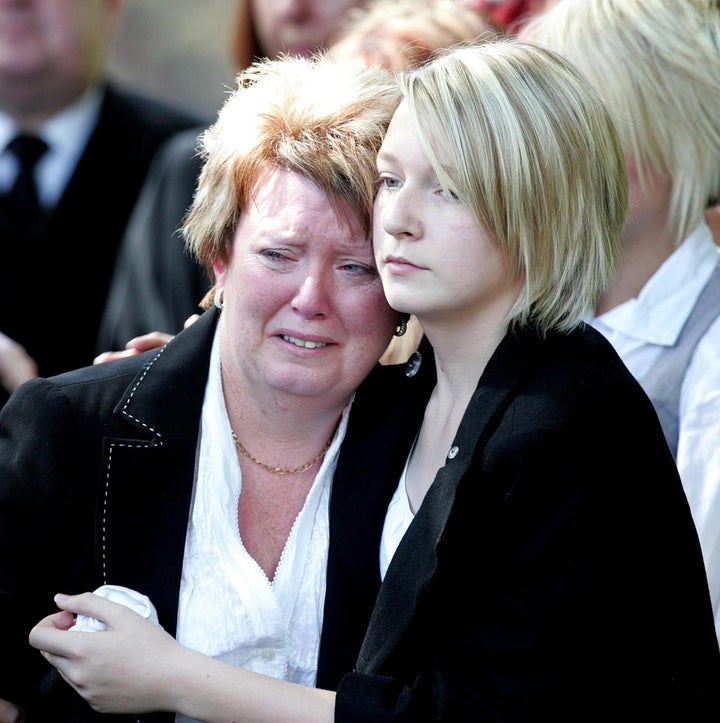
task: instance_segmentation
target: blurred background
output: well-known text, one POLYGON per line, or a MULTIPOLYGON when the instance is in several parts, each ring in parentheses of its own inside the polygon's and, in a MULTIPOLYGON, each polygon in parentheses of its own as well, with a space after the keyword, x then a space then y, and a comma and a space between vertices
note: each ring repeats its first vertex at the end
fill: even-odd
POLYGON ((201 112, 213 118, 223 101, 226 90, 233 85, 233 74, 229 57, 230 31, 238 0, 125 0, 124 21, 115 49, 111 66, 113 75, 120 80, 152 93, 158 97, 201 112))

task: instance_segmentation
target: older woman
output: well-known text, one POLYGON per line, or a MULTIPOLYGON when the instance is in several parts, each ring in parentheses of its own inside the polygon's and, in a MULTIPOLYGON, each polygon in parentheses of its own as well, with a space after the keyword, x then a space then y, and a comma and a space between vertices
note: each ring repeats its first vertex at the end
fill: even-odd
MULTIPOLYGON (((387 71, 301 59, 261 63, 241 76, 238 87, 203 140, 207 158, 186 230, 191 247, 216 278, 215 305, 196 323, 160 351, 25 384, 4 409, 0 420, 0 613, 5 623, 0 634, 0 698, 21 704, 42 720, 82 722, 94 714, 26 643, 29 627, 48 610, 56 590, 82 591, 108 583, 142 591, 156 604, 161 625, 195 650, 289 680, 332 687, 355 658, 380 579, 370 553, 377 545, 390 490, 379 483, 350 498, 338 488, 332 527, 328 518, 332 478, 342 440, 353 446, 347 422, 355 390, 377 362, 402 317, 387 306, 373 258, 370 235, 377 152, 400 93, 387 71), (350 566, 359 592, 351 601, 336 586, 350 566), (356 514, 368 521, 360 532, 345 523, 356 514)), ((360 431, 375 415, 375 404, 357 409, 355 425, 360 431)))

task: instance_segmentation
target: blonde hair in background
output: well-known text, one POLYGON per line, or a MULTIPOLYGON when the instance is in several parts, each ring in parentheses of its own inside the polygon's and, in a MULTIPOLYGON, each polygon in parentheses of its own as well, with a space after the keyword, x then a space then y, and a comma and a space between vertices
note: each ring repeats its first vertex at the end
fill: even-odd
POLYGON ((596 92, 566 60, 551 51, 511 39, 441 51, 433 62, 415 71, 399 74, 401 87, 414 117, 421 142, 442 185, 467 205, 481 228, 501 246, 524 286, 508 320, 514 325, 535 324, 541 334, 551 330, 568 331, 583 321, 612 277, 627 209, 628 185, 623 152, 613 122, 596 92))
POLYGON ((636 166, 641 184, 645 182, 643 171, 651 170, 668 175, 673 180, 668 229, 677 245, 689 233, 706 206, 720 195, 720 4, 715 0, 562 0, 554 8, 530 21, 521 36, 559 51, 582 71, 605 100, 618 128, 624 148, 636 166))
MULTIPOLYGON (((270 170, 281 168, 302 174, 327 192, 330 205, 345 201, 362 222, 371 244, 372 207, 376 188, 377 170, 376 157, 400 94, 393 76, 384 69, 330 60, 322 54, 311 58, 290 57, 260 60, 238 75, 236 90, 228 97, 215 122, 200 138, 200 151, 204 161, 193 203, 183 224, 186 247, 211 274, 213 261, 227 258, 234 231, 258 184, 270 170)), ((212 292, 204 300, 205 307, 212 298, 212 292)))
POLYGON ((487 39, 501 36, 500 28, 457 0, 373 0, 365 5, 351 9, 330 50, 332 56, 344 58, 354 57, 368 65, 377 64, 394 71, 409 69, 427 61, 436 50, 482 36, 487 39))

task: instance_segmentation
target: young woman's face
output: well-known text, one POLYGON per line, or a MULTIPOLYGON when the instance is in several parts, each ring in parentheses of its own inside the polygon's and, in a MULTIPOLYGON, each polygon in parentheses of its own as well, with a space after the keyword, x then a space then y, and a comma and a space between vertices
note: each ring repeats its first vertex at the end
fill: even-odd
POLYGON ((504 254, 495 242, 479 228, 467 206, 455 197, 445 193, 422 147, 406 102, 402 102, 394 115, 378 157, 380 183, 375 203, 373 236, 376 261, 390 305, 397 310, 415 314, 424 327, 437 321, 445 323, 480 318, 501 322, 519 293, 520 283, 511 278, 504 254))
POLYGON ((236 230, 229 260, 214 264, 218 284, 224 288, 224 305, 221 320, 222 362, 252 384, 272 392, 297 395, 320 404, 344 404, 381 355, 390 340, 399 317, 386 303, 374 260, 370 240, 349 206, 338 212, 330 205, 327 195, 307 177, 286 170, 274 170, 260 183, 236 230))

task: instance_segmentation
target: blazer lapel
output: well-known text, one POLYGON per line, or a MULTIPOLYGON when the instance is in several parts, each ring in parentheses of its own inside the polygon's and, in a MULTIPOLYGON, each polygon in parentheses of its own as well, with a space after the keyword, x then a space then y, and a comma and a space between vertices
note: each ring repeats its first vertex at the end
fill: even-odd
MULTIPOLYGON (((531 362, 534 335, 520 336, 509 332, 496 350, 481 377, 477 388, 464 415, 453 443, 455 454, 438 472, 420 508, 397 549, 382 585, 358 659, 357 671, 369 673, 379 672, 391 653, 396 650, 421 600, 423 592, 431 583, 437 569, 437 552, 454 505, 459 484, 468 471, 473 459, 497 426, 497 421, 513 398, 514 390, 531 362)), ((482 480, 474 479, 472 484, 480 484, 482 480)))
POLYGON ((330 534, 325 607, 318 665, 317 686, 335 690, 342 675, 354 667, 380 584, 379 547, 385 514, 418 422, 403 418, 404 411, 398 397, 407 383, 403 366, 383 367, 378 365, 357 391, 334 477, 330 505, 330 534))
POLYGON ((192 492, 201 413, 213 336, 217 314, 213 311, 206 314, 182 334, 177 335, 138 375, 115 408, 115 417, 105 441, 103 478, 105 486, 98 512, 98 540, 103 579, 106 583, 124 585, 148 595, 155 605, 164 628, 174 635, 185 540, 192 492), (130 436, 128 423, 137 430, 140 436, 130 436))

